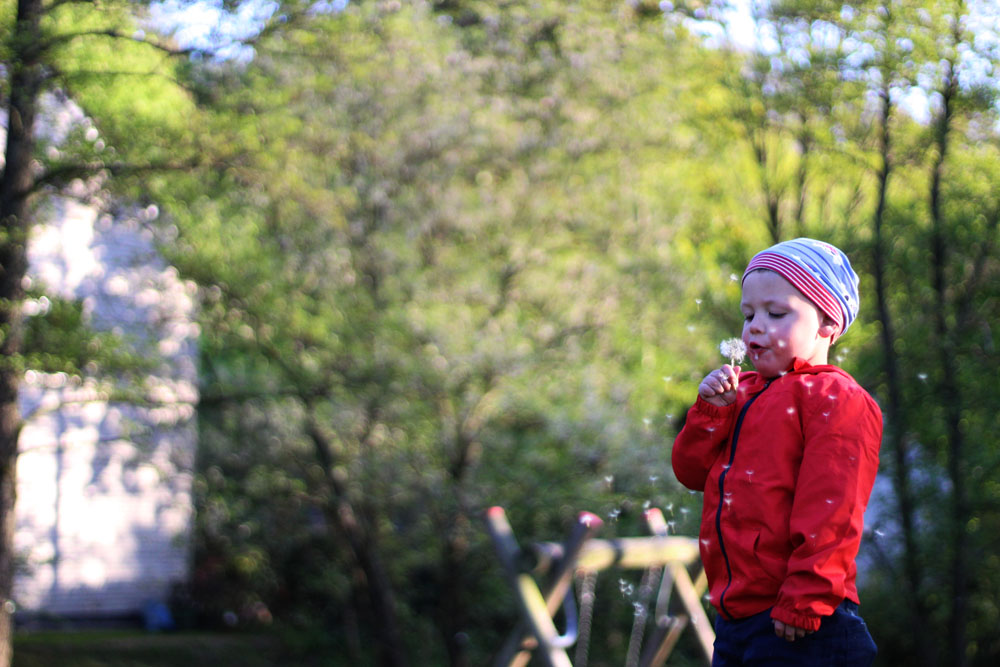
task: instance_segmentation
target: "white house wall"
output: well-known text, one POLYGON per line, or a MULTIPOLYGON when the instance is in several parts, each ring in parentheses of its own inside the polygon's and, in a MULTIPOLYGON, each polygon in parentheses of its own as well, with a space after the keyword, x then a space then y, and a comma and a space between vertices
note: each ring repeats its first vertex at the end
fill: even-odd
MULTIPOLYGON (((37 225, 29 245, 30 280, 43 283, 50 294, 82 300, 85 313, 95 327, 120 332, 156 361, 156 367, 145 383, 139 405, 108 400, 108 386, 101 381, 28 371, 23 381, 19 404, 26 422, 20 437, 15 547, 22 563, 15 582, 15 601, 22 615, 115 616, 141 611, 149 602, 166 600, 172 585, 188 579, 192 473, 196 436, 194 414, 197 399, 196 352, 197 327, 193 320, 195 286, 182 280, 157 254, 150 223, 158 213, 154 207, 102 214, 102 201, 83 202, 72 197, 53 197, 44 211, 45 224, 37 225)), ((91 189, 81 182, 74 193, 86 199, 91 189)), ((44 310, 45 303, 29 304, 29 311, 44 310)))

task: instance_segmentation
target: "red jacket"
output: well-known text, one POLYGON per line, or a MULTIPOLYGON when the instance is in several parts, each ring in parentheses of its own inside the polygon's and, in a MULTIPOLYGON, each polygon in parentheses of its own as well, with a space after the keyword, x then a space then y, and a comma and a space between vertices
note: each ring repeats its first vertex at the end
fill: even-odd
POLYGON ((711 602, 724 617, 734 619, 747 617, 773 607, 771 617, 784 623, 817 631, 821 617, 829 615, 846 598, 858 603, 855 560, 863 530, 863 516, 877 471, 882 429, 881 412, 874 400, 845 371, 830 365, 811 366, 797 360, 791 372, 769 381, 754 372, 741 373, 736 402, 720 409, 698 398, 673 446, 672 465, 679 482, 704 494, 700 539, 702 560, 708 577, 711 602))

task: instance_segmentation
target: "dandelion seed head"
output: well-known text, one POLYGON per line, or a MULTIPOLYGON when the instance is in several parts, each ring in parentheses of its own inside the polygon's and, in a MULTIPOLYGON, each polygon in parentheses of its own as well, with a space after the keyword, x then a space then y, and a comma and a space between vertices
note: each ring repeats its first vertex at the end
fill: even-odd
POLYGON ((742 339, 733 337, 722 341, 719 346, 720 352, 723 357, 730 359, 731 365, 742 363, 745 357, 747 349, 742 339))

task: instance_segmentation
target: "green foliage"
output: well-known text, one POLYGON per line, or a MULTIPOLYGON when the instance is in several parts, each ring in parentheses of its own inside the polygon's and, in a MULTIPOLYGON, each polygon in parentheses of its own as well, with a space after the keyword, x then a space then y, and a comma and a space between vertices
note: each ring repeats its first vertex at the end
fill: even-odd
MULTIPOLYGON (((143 183, 178 228, 170 259, 203 287, 202 468, 196 590, 212 620, 229 610, 254 623, 261 608, 301 634, 304 647, 331 636, 324 649, 359 661, 378 624, 365 590, 375 585, 361 564, 366 554, 382 555, 415 661, 436 665, 465 650, 472 664, 484 661, 511 623, 511 604, 476 516, 491 504, 505 505, 521 540, 556 539, 581 508, 618 519, 607 531, 637 534, 636 514, 647 503, 672 508, 677 532, 696 534, 698 500, 679 490, 668 467, 669 443, 705 369, 718 363, 717 341, 739 330, 739 277, 749 255, 775 240, 803 234, 825 237, 847 250, 862 277, 863 316, 833 353, 885 405, 890 399, 887 359, 900 359, 899 422, 917 500, 919 599, 926 603, 928 631, 943 639, 955 604, 951 564, 995 552, 997 454, 990 443, 996 411, 987 383, 997 372, 991 323, 997 320, 996 81, 963 78, 954 95, 936 216, 930 204, 940 125, 918 123, 897 106, 901 95, 916 88, 940 101, 949 59, 973 46, 953 43, 947 15, 934 3, 841 3, 773 2, 758 18, 775 36, 779 50, 707 49, 689 34, 678 14, 610 10, 605 3, 351 3, 341 12, 293 16, 258 40, 253 62, 187 64, 204 144, 223 166, 206 172, 158 174, 143 183), (875 274, 883 274, 895 339, 883 347, 875 274), (872 250, 881 194, 886 256, 880 264, 872 250), (339 517, 353 516, 365 540, 353 543, 339 517), (961 410, 948 403, 951 385, 961 388, 961 410), (887 158, 892 173, 882 194, 879 175, 887 158), (956 504, 955 483, 966 489, 968 506, 956 504), (954 424, 965 437, 966 448, 955 449, 954 424), (880 103, 892 103, 885 128, 880 103)), ((885 556, 866 575, 888 665, 915 658, 907 633, 901 547, 891 505, 877 514, 890 537, 864 546, 885 556)), ((989 665, 997 650, 989 635, 996 572, 985 570, 969 588, 968 648, 974 660, 989 665)), ((883 449, 885 479, 897 479, 895 452, 883 449)))
POLYGON ((138 378, 151 368, 151 362, 144 357, 141 350, 130 344, 121 336, 113 333, 95 331, 83 315, 83 304, 79 301, 47 296, 40 291, 29 296, 35 314, 28 318, 25 327, 24 368, 45 372, 96 377, 128 376, 138 378))

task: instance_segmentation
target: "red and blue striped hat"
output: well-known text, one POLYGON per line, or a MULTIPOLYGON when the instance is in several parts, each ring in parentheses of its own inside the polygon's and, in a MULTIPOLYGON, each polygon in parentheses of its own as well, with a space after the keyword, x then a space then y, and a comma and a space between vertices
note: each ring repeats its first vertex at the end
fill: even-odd
POLYGON ((749 263, 743 275, 744 280, 748 273, 757 269, 765 269, 773 271, 785 278, 815 304, 838 325, 838 332, 833 336, 834 340, 845 333, 857 316, 859 307, 858 277, 845 254, 833 245, 809 238, 799 238, 777 244, 756 254, 749 263))

